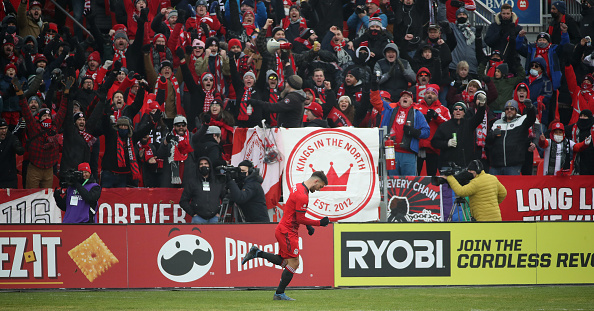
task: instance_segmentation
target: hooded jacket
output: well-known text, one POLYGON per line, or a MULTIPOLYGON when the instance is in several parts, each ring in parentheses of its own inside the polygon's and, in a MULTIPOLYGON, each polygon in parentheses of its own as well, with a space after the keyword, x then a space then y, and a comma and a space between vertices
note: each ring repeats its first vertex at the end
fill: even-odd
POLYGON ((220 176, 216 176, 214 170, 212 163, 208 157, 202 157, 197 160, 197 163, 204 159, 208 161, 210 169, 210 171, 207 177, 203 177, 198 170, 196 173, 198 178, 187 179, 179 203, 186 213, 192 216, 197 215, 205 219, 210 219, 217 215, 220 211, 220 204, 226 193, 225 183, 222 181, 220 176))
POLYGON ((235 180, 231 179, 227 180, 227 186, 231 193, 231 197, 235 203, 237 203, 241 209, 245 217, 246 222, 270 222, 267 209, 265 194, 261 185, 264 179, 259 174, 255 168, 251 174, 244 179, 241 190, 235 180))
POLYGON ((507 194, 505 187, 496 179, 498 178, 483 171, 464 186, 461 186, 453 176, 448 176, 447 180, 451 188, 460 197, 469 196, 469 206, 473 217, 478 221, 502 221, 501 212, 499 206, 503 201, 507 194))
POLYGON ((518 16, 513 11, 510 22, 503 22, 501 18, 501 13, 497 13, 494 17, 494 22, 490 24, 484 37, 484 42, 494 50, 498 50, 505 55, 502 55, 506 60, 514 48, 512 40, 522 29, 522 26, 518 25, 518 16))
POLYGON ((380 71, 381 77, 379 82, 381 90, 387 91, 391 94, 391 98, 396 102, 400 96, 401 91, 408 89, 408 82, 414 83, 416 79, 416 75, 408 61, 400 57, 400 51, 398 47, 395 43, 388 43, 383 49, 382 54, 383 52, 384 57, 376 62, 374 68, 374 72, 380 71), (386 51, 390 49, 396 50, 396 60, 391 64, 385 57, 386 51))

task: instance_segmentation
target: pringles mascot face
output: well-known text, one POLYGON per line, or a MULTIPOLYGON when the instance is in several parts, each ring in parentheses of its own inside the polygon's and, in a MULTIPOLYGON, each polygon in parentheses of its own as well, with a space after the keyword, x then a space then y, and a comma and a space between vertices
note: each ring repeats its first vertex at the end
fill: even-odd
MULTIPOLYGON (((184 234, 172 238, 165 243, 159 251, 157 260, 159 269, 164 276, 173 281, 186 283, 197 280, 204 276, 210 269, 214 261, 214 258, 212 246, 206 240, 199 236, 191 234, 184 234)), ((179 231, 179 228, 172 228, 169 235, 175 231, 179 231)), ((201 231, 197 228, 193 228, 192 231, 196 230, 201 231)))

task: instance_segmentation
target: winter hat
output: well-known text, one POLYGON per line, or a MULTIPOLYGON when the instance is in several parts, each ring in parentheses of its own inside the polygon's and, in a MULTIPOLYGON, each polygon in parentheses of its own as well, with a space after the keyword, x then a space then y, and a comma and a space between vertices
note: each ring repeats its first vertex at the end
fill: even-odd
POLYGON ((119 30, 115 31, 113 38, 114 41, 119 38, 122 38, 126 40, 127 41, 129 41, 129 39, 125 31, 126 30, 119 30))
POLYGON ((437 95, 439 94, 440 88, 437 84, 429 84, 428 86, 427 84, 425 91, 425 95, 428 92, 432 92, 436 94, 437 95))
POLYGON ((78 119, 83 118, 84 118, 84 113, 79 111, 79 112, 74 113, 73 116, 73 120, 75 123, 78 119))
POLYGON ((181 115, 178 115, 174 118, 173 123, 174 124, 184 123, 187 124, 187 120, 185 116, 181 115))
POLYGON ((359 70, 352 69, 347 72, 347 75, 349 75, 349 74, 353 76, 357 81, 360 81, 361 79, 361 72, 360 74, 359 70))
POLYGON ((307 106, 303 108, 310 110, 315 117, 320 118, 323 116, 323 110, 320 104, 317 103, 313 101, 307 106))
POLYGON ((519 111, 519 107, 518 102, 512 99, 507 101, 504 106, 504 110, 509 107, 515 108, 516 112, 519 111))
POLYGON ((303 84, 302 78, 297 75, 292 75, 288 77, 287 81, 289 85, 290 86, 294 89, 299 90, 302 88, 302 84, 303 84))
POLYGON ((366 3, 373 4, 377 5, 379 8, 380 4, 380 1, 378 0, 366 0, 366 3))
POLYGON ((579 115, 581 116, 583 115, 587 117, 588 119, 592 119, 593 115, 592 111, 587 109, 585 109, 581 111, 579 115))
POLYGON ((274 37, 276 33, 280 31, 284 31, 284 29, 280 26, 276 26, 278 27, 274 27, 271 32, 271 36, 274 37))
POLYGON ((31 96, 28 100, 28 104, 30 104, 32 100, 36 100, 39 106, 43 105, 42 104, 42 103, 39 97, 35 95, 31 96))
POLYGON ((83 162, 78 165, 78 169, 76 170, 80 171, 89 172, 87 173, 91 174, 91 171, 89 163, 83 162))
POLYGON ((116 128, 114 129, 118 129, 118 126, 123 125, 127 125, 129 129, 129 137, 132 137, 133 125, 132 121, 129 117, 123 116, 122 116, 118 118, 116 123, 114 127, 116 128))
POLYGON ((228 45, 228 47, 229 51, 232 47, 236 46, 239 46, 241 49, 242 47, 241 41, 235 38, 234 38, 230 40, 229 39, 228 45))
POLYGON ((457 16, 462 13, 463 13, 468 16, 469 15, 467 10, 463 7, 459 8, 456 12, 456 16, 457 16))
POLYGON ((209 77, 214 79, 214 75, 209 72, 205 72, 201 75, 200 80, 200 81, 204 81, 204 79, 209 77))
POLYGON ((468 83, 467 88, 467 90, 469 86, 474 84, 479 91, 482 87, 482 85, 480 81, 476 79, 474 79, 472 80, 468 83))
POLYGON ((210 134, 221 134, 221 131, 220 127, 216 126, 209 126, 206 133, 207 135, 210 134))
POLYGON ((404 95, 408 95, 412 98, 414 97, 412 92, 411 92, 407 90, 403 90, 400 94, 400 98, 401 97, 404 95))
POLYGON ((385 98, 391 101, 391 94, 387 91, 382 91, 384 90, 380 91, 380 97, 385 98))
POLYGON ((208 1, 206 0, 197 0, 195 5, 196 7, 201 6, 209 7, 208 6, 208 1))
POLYGON ((566 3, 562 1, 556 1, 552 3, 552 6, 555 6, 559 12, 559 13, 564 14, 566 14, 566 3))
POLYGON ((167 39, 165 35, 161 33, 156 33, 154 37, 153 38, 152 43, 155 44, 156 44, 157 39, 161 38, 165 40, 166 43, 167 41, 167 39))
POLYGON ((549 34, 545 32, 542 32, 538 34, 536 39, 538 40, 538 39, 542 38, 546 39, 550 44, 551 42, 551 38, 549 34))
POLYGON ((87 62, 91 61, 95 61, 99 63, 101 63, 100 55, 98 51, 94 51, 88 56, 87 61, 87 62))
POLYGON ((424 73, 428 76, 431 77, 431 73, 428 68, 424 67, 422 67, 418 70, 417 74, 417 78, 423 73, 424 73))
POLYGON ((192 42, 192 46, 195 47, 200 47, 205 48, 205 43, 202 41, 198 39, 194 39, 192 42))
POLYGON ((218 46, 219 43, 219 39, 215 37, 208 37, 205 42, 205 46, 208 47, 212 46, 214 44, 218 46))
POLYGON ((170 11, 168 15, 168 18, 170 18, 174 16, 178 16, 179 15, 177 10, 173 9, 175 10, 170 11))
POLYGON ((14 40, 13 36, 9 35, 7 37, 6 35, 3 41, 2 45, 10 44, 14 46, 15 44, 14 45, 14 40))
POLYGON ((371 26, 378 26, 383 28, 382 22, 381 18, 377 17, 372 17, 369 19, 368 28, 371 28, 371 26))
POLYGON ((594 83, 594 77, 593 75, 589 73, 589 74, 586 75, 583 80, 585 81, 586 80, 590 81, 593 85, 594 83))
POLYGON ((242 16, 242 17, 245 21, 245 17, 248 15, 251 15, 255 17, 255 15, 253 11, 245 11, 242 16))
POLYGON ((161 71, 163 68, 167 66, 171 68, 171 70, 173 70, 173 66, 171 62, 172 61, 170 61, 166 59, 161 62, 159 70, 161 71))
POLYGON ((244 5, 249 6, 253 8, 255 8, 255 4, 254 0, 243 0, 241 3, 241 5, 244 5))
POLYGON ((247 77, 251 77, 255 80, 256 78, 255 73, 250 70, 251 71, 247 71, 244 75, 243 78, 247 77))
POLYGON ((36 119, 39 120, 40 120, 43 115, 48 114, 51 116, 51 112, 49 108, 41 108, 35 115, 36 119))
POLYGON ((350 97, 345 95, 341 96, 340 96, 337 102, 338 103, 339 103, 343 100, 344 100, 348 101, 349 105, 352 105, 352 102, 350 97))
POLYGON ((471 170, 477 172, 475 173, 480 174, 483 170, 483 165, 481 161, 479 160, 474 160, 468 165, 467 170, 471 170))
POLYGON ((315 33, 311 28, 306 28, 301 31, 299 37, 305 40, 311 38, 309 37, 315 33))
POLYGON ((362 42, 356 50, 355 53, 356 57, 359 58, 360 56, 360 52, 361 50, 365 50, 367 52, 367 56, 365 60, 365 62, 369 61, 369 60, 371 57, 370 49, 369 49, 367 40, 366 42, 362 42))
POLYGON ((499 65, 495 68, 501 72, 503 77, 507 76, 509 72, 509 68, 507 63, 503 63, 499 65))
POLYGON ((30 9, 36 6, 42 8, 42 4, 38 1, 32 1, 29 5, 29 10, 32 10, 30 9))
POLYGON ((466 105, 462 102, 456 102, 452 107, 452 109, 455 109, 457 107, 461 107, 465 113, 467 110, 467 109, 466 105))
POLYGON ((120 68, 120 72, 122 72, 126 75, 130 74, 129 73, 129 70, 127 68, 123 67, 122 67, 120 68))
POLYGON ((11 63, 10 63, 6 65, 4 70, 5 74, 7 70, 11 68, 15 70, 16 73, 17 69, 17 68, 15 64, 11 63))
POLYGON ((1 118, 0 119, 0 127, 4 127, 8 126, 8 124, 5 119, 1 118))
POLYGON ((272 70, 267 70, 266 75, 266 80, 267 80, 271 77, 269 76, 275 75, 278 79, 278 73, 276 71, 272 70))

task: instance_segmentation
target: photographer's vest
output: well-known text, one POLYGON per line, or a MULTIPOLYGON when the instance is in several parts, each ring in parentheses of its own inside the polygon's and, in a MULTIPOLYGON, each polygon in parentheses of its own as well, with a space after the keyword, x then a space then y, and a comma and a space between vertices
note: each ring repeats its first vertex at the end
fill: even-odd
MULTIPOLYGON (((74 187, 70 186, 67 190, 66 198, 66 209, 62 223, 95 223, 94 215, 97 202, 92 206, 88 203, 82 199, 78 192, 74 187)), ((89 183, 82 186, 89 192, 93 187, 100 186, 96 183, 89 183)))
POLYGON ((395 151, 398 152, 411 153, 415 153, 410 147, 412 137, 405 135, 403 128, 405 123, 410 122, 410 126, 414 128, 415 126, 415 110, 411 105, 408 109, 406 116, 406 118, 398 119, 397 118, 401 110, 406 109, 399 106, 392 111, 390 122, 391 125, 390 134, 395 143, 395 151))

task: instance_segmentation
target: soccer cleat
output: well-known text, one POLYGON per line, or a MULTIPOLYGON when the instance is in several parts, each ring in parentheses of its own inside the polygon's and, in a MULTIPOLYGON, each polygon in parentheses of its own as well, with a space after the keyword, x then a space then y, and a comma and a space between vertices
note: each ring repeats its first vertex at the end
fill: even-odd
POLYGON ((295 299, 289 297, 284 293, 280 293, 282 294, 274 294, 273 300, 282 300, 291 301, 295 301, 295 299))
POLYGON ((255 246, 252 246, 250 249, 250 250, 243 259, 242 261, 242 265, 246 263, 248 261, 252 259, 257 257, 257 253, 261 251, 255 246))

